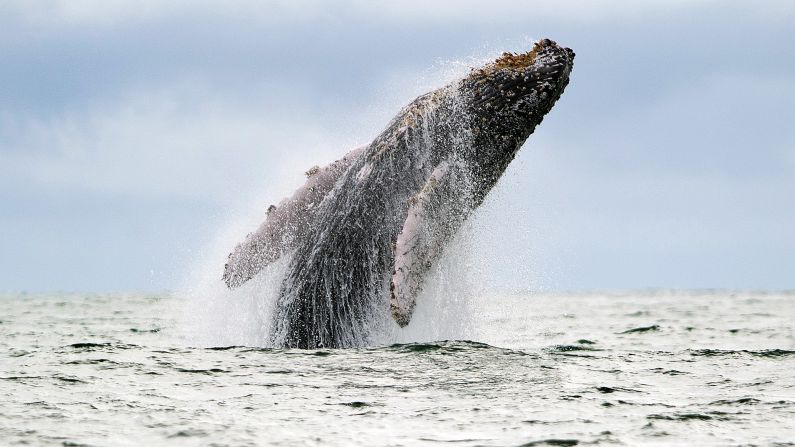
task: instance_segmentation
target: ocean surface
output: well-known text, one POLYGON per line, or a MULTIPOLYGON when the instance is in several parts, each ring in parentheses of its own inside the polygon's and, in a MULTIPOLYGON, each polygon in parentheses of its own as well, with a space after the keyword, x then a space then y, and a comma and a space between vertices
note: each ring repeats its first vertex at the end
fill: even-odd
MULTIPOLYGON (((0 297, 0 445, 126 446, 373 445, 485 446, 658 445, 795 445, 795 293, 653 291, 579 294, 494 293, 477 297, 466 320, 469 340, 422 340, 440 332, 414 332, 416 340, 357 349, 286 350, 257 347, 258 321, 229 311, 202 334, 200 325, 186 323, 186 314, 206 312, 206 306, 181 294, 45 295, 7 295, 0 297)), ((415 326, 436 324, 432 313, 412 322, 415 326)))

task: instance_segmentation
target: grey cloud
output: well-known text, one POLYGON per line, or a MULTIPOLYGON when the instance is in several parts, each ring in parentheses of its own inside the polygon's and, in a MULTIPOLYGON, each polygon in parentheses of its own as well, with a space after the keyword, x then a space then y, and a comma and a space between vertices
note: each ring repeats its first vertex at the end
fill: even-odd
POLYGON ((351 146, 371 139, 404 102, 503 50, 526 50, 530 39, 548 35, 577 51, 576 67, 568 91, 524 149, 476 222, 494 286, 575 288, 656 286, 787 287, 792 279, 782 272, 795 270, 795 236, 790 228, 795 163, 792 102, 795 97, 795 54, 791 44, 794 25, 792 2, 588 2, 555 2, 555 7, 527 2, 388 3, 382 10, 367 2, 295 3, 242 2, 224 9, 215 2, 57 2, 49 13, 29 1, 0 5, 0 174, 4 193, 0 229, 13 237, 0 243, 0 251, 25 254, 23 264, 4 258, 0 266, 0 288, 156 288, 174 285, 169 273, 150 280, 144 272, 169 270, 175 254, 200 250, 229 216, 249 207, 252 217, 262 205, 290 192, 307 165, 334 159, 351 146), (50 270, 69 263, 69 272, 38 283, 35 263, 42 258, 50 270), (112 256, 112 251, 137 253, 101 270, 91 269, 91 259, 112 256), (498 226, 511 215, 511 228, 498 226), (522 275, 513 274, 527 260, 522 275))

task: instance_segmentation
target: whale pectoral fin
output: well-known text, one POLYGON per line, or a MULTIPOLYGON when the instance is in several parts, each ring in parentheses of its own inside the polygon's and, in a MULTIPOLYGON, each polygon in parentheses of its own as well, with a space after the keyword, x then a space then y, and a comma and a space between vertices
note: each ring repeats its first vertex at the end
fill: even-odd
POLYGON ((435 168, 421 190, 409 200, 408 214, 401 231, 393 245, 394 257, 394 267, 390 285, 390 309, 393 317, 400 327, 405 327, 410 322, 417 298, 421 291, 428 272, 441 255, 446 245, 459 229, 471 210, 470 199, 461 167, 457 164, 444 161, 435 168))
POLYGON ((305 236, 321 202, 333 189, 339 179, 364 151, 365 147, 361 146, 351 151, 343 158, 322 168, 315 166, 306 172, 307 182, 290 197, 281 201, 277 207, 272 205, 268 208, 266 221, 253 233, 249 234, 243 242, 237 245, 229 255, 228 260, 224 267, 223 279, 229 288, 238 287, 253 277, 264 268, 295 248, 300 240, 305 236))

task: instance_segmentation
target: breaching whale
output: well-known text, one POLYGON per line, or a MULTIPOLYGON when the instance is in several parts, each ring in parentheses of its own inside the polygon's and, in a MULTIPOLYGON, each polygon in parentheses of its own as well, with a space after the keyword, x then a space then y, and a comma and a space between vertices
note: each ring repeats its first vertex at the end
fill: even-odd
POLYGON ((239 286, 278 259, 289 256, 275 309, 271 342, 277 346, 305 348, 357 346, 368 343, 371 319, 389 312, 400 327, 408 324, 429 269, 437 262, 449 241, 492 189, 521 146, 561 96, 573 66, 574 52, 547 39, 537 41, 529 52, 520 54, 506 53, 489 64, 472 70, 467 76, 421 96, 406 106, 371 144, 355 149, 329 166, 309 169, 307 182, 293 196, 270 208, 265 222, 233 250, 224 268, 223 279, 230 288, 239 286))

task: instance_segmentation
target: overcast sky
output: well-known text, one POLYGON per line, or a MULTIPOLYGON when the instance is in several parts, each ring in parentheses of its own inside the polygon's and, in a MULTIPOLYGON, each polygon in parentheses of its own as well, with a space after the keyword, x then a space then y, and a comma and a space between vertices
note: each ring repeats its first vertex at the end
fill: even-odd
POLYGON ((3 1, 0 12, 0 291, 80 291, 159 290, 178 287, 198 262, 217 262, 219 278, 225 253, 263 218, 265 208, 299 186, 306 168, 336 159, 354 145, 369 142, 405 103, 505 51, 527 51, 535 39, 548 37, 574 49, 577 55, 571 82, 561 100, 531 137, 474 220, 475 237, 491 287, 554 290, 651 287, 795 289, 795 2, 665 1, 512 2, 500 1, 301 2, 119 1, 3 1))

